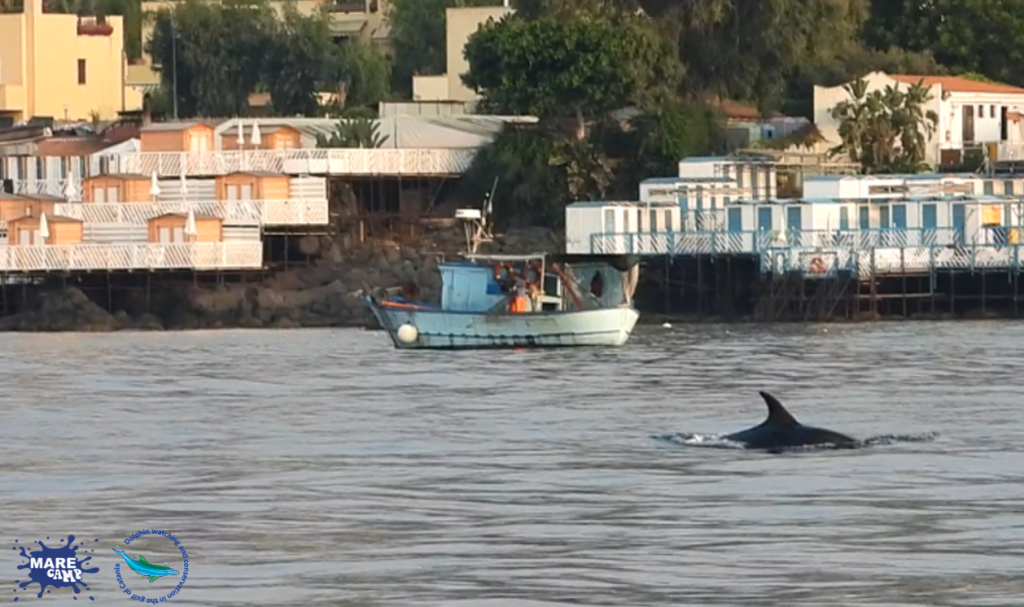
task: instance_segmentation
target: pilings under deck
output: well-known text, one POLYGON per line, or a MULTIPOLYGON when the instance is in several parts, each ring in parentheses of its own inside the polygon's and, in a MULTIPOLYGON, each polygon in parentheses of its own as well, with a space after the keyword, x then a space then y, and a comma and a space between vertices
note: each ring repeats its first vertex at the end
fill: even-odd
POLYGON ((858 273, 842 270, 819 276, 798 271, 772 273, 761 271, 757 256, 729 255, 652 256, 644 260, 636 296, 637 304, 642 313, 712 320, 744 320, 762 322, 865 320, 888 318, 981 318, 985 317, 1020 318, 1022 306, 1020 272, 1012 268, 981 268, 972 270, 937 268, 928 272, 912 271, 900 273, 858 273))

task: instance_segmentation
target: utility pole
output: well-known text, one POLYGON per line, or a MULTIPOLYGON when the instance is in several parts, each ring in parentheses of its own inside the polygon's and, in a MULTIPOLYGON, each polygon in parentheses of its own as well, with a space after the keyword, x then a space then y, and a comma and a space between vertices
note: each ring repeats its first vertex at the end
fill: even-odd
POLYGON ((176 122, 178 119, 178 102, 177 79, 176 45, 177 32, 174 15, 172 12, 171 17, 172 39, 172 93, 173 99, 172 103, 173 109, 173 117, 176 122))

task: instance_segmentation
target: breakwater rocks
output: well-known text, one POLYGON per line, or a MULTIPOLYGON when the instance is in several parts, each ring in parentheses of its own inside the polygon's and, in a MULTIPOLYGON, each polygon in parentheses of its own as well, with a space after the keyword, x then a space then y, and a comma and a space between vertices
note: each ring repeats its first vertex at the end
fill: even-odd
MULTIPOLYGON (((81 284, 52 284, 24 286, 8 285, 8 300, 17 300, 16 312, 0 318, 0 331, 52 332, 71 331, 105 332, 123 330, 176 330, 214 328, 376 327, 376 322, 361 296, 364 289, 400 289, 409 297, 424 301, 439 302, 441 282, 437 263, 454 258, 465 245, 462 230, 444 230, 424 235, 415 247, 383 242, 345 248, 329 237, 308 236, 296 239, 297 257, 304 259, 304 264, 266 273, 266 278, 242 283, 196 286, 192 280, 171 282, 154 279, 149 294, 136 286, 103 288, 81 284)), ((508 233, 481 247, 481 252, 528 253, 561 251, 563 246, 557 235, 546 229, 532 229, 508 233)))

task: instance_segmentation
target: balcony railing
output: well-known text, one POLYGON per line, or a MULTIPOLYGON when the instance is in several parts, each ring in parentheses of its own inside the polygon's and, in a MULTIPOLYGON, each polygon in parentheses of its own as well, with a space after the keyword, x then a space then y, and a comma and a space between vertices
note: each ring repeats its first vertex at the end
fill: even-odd
POLYGON ((152 243, 134 244, 90 244, 29 246, 11 245, 0 245, 0 272, 69 271, 185 269, 202 270, 261 269, 263 261, 263 243, 259 241, 243 242, 161 244, 152 243))
POLYGON ((590 254, 685 255, 754 255, 760 258, 763 271, 798 271, 826 275, 841 271, 853 272, 863 276, 872 274, 928 272, 937 269, 1021 269, 1022 228, 980 228, 969 233, 957 228, 856 230, 852 231, 795 230, 788 233, 759 231, 727 232, 686 232, 593 234, 590 239, 590 254))
POLYGON ((288 200, 236 201, 202 201, 151 203, 59 203, 53 206, 55 214, 81 220, 88 224, 116 224, 145 225, 150 219, 169 213, 187 213, 190 209, 196 214, 217 217, 232 225, 328 225, 328 200, 293 199, 288 200))
POLYGON ((477 149, 300 149, 292 150, 215 151, 209 152, 146 152, 122 154, 116 167, 111 167, 113 173, 150 175, 155 172, 159 177, 200 176, 213 176, 241 172, 264 172, 294 175, 308 174, 315 175, 447 176, 460 175, 466 171, 476 153, 477 149))

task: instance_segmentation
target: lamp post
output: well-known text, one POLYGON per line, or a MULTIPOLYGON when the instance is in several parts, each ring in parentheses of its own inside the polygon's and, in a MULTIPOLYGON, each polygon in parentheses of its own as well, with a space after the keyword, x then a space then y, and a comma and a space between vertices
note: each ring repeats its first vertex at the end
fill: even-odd
POLYGON ((178 121, 178 104, 177 81, 176 48, 176 39, 177 37, 175 21, 173 13, 172 12, 171 18, 172 40, 172 94, 173 98, 172 102, 173 114, 174 121, 178 121))

